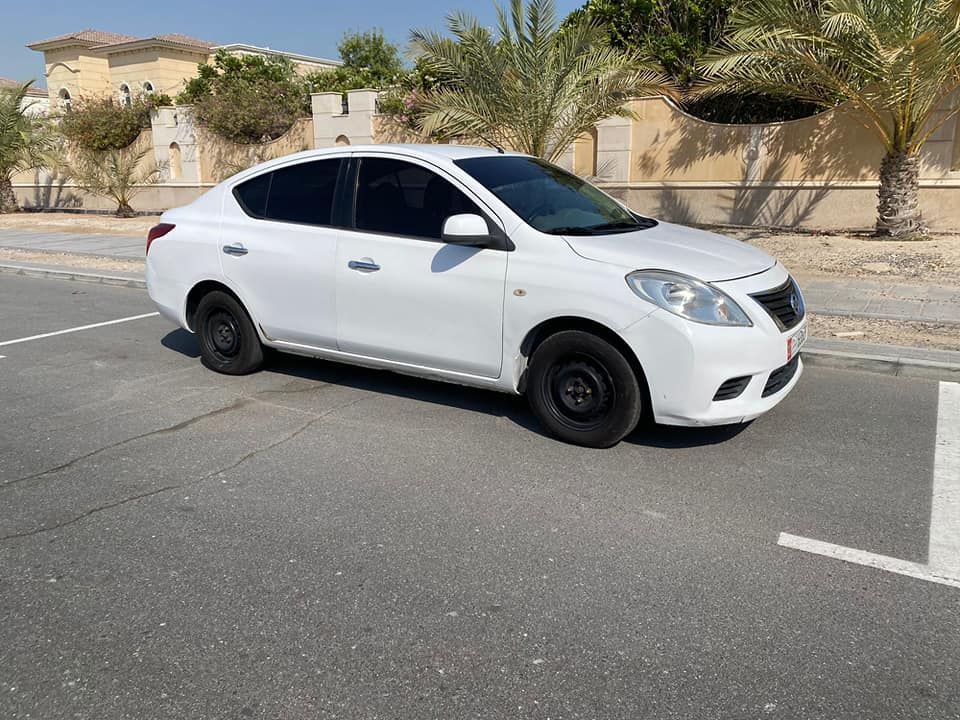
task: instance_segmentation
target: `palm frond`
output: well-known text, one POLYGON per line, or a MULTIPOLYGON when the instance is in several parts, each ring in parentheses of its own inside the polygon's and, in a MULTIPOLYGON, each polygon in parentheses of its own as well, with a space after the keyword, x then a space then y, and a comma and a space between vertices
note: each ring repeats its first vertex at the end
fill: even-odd
POLYGON ((412 33, 412 45, 423 61, 448 80, 421 100, 419 121, 422 132, 441 137, 468 136, 550 159, 558 157, 574 140, 603 118, 630 112, 624 106, 629 98, 674 93, 667 78, 636 56, 612 47, 603 31, 594 22, 585 18, 560 30, 553 0, 511 0, 508 7, 498 7, 496 33, 483 29, 475 19, 459 12, 448 17, 449 38, 430 32, 419 31, 412 33))

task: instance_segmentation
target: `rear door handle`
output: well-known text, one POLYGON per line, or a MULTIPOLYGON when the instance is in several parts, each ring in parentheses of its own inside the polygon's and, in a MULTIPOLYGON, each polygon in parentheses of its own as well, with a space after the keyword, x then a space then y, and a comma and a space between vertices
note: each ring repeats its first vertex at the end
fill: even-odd
POLYGON ((374 272, 380 270, 380 266, 371 260, 352 260, 348 262, 348 268, 363 272, 374 272))
POLYGON ((224 253, 229 255, 236 256, 242 256, 247 254, 248 250, 241 244, 237 243, 238 244, 225 245, 222 249, 224 253))

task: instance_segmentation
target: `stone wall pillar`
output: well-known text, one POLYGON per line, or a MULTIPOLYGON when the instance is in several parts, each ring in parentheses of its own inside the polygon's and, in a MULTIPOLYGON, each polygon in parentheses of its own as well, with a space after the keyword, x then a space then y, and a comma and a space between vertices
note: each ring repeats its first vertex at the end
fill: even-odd
POLYGON ((314 147, 319 148, 343 145, 373 144, 374 140, 374 118, 379 91, 368 89, 360 89, 347 92, 347 112, 343 112, 342 97, 340 93, 315 93, 311 95, 313 119, 314 147))
POLYGON ((163 169, 163 183, 181 183, 197 185, 201 180, 201 173, 198 146, 191 106, 159 107, 151 113, 151 124, 155 159, 163 169))
POLYGON ((609 117, 597 123, 596 156, 596 171, 598 179, 607 182, 628 182, 630 178, 632 142, 632 122, 630 118, 616 117, 609 117))

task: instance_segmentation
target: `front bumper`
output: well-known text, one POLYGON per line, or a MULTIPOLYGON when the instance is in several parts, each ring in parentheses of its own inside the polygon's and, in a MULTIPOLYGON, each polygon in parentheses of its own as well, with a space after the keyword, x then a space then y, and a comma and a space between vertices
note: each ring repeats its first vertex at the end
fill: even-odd
POLYGON ((693 426, 730 424, 746 422, 766 413, 786 397, 798 381, 804 367, 800 359, 788 382, 764 397, 764 391, 773 372, 784 367, 791 359, 787 353, 787 340, 806 326, 806 319, 786 331, 781 331, 774 321, 748 294, 764 291, 782 284, 788 276, 784 268, 778 264, 765 272, 743 279, 716 284, 740 304, 754 323, 752 327, 720 327, 694 323, 660 309, 622 331, 623 337, 635 352, 647 378, 654 419, 661 424, 693 426), (729 379, 749 376, 748 384, 736 398, 714 401, 719 387, 729 379))

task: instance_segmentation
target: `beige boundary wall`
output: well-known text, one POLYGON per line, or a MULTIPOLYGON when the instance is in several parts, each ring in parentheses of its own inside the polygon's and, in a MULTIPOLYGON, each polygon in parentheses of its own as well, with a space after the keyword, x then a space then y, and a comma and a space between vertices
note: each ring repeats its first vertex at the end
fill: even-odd
MULTIPOLYGON (((636 118, 612 118, 602 121, 561 157, 560 164, 583 176, 587 176, 637 210, 667 220, 688 223, 777 226, 819 229, 870 228, 875 218, 877 179, 883 149, 853 113, 840 110, 786 123, 733 126, 708 123, 687 115, 663 98, 631 101, 636 118)), ((154 114, 152 128, 155 160, 165 166, 164 183, 145 189, 133 202, 137 209, 158 211, 189 201, 241 168, 303 149, 383 142, 411 142, 417 139, 395 121, 376 112, 377 91, 359 90, 348 93, 348 113, 337 93, 316 93, 312 99, 312 117, 298 122, 287 134, 269 143, 248 146, 233 144, 197 129, 188 107, 161 108, 154 114)), ((956 117, 949 117, 934 134, 922 152, 921 199, 925 216, 935 229, 960 230, 960 139, 956 117)), ((84 196, 68 183, 55 188, 24 175, 14 184, 18 195, 27 206, 81 206, 87 209, 109 209, 109 203, 84 196)), ((959 100, 952 95, 937 115, 943 120, 959 100)))

